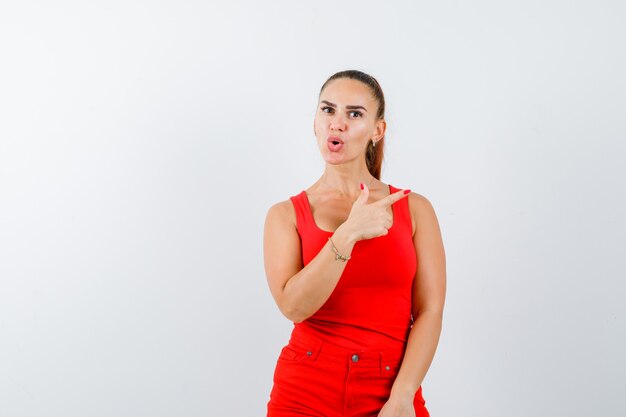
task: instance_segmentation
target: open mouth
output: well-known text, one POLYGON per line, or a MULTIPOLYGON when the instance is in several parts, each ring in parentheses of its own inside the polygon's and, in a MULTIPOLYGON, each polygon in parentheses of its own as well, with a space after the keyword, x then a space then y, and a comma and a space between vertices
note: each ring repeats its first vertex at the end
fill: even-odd
POLYGON ((328 149, 332 152, 339 152, 343 147, 344 146, 343 142, 339 139, 336 140, 332 139, 328 141, 328 149))

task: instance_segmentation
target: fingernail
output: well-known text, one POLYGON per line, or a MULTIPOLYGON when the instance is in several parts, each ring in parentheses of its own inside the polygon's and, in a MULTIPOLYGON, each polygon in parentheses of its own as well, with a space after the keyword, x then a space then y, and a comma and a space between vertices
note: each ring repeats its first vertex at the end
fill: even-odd
POLYGON ((411 192, 411 190, 409 189, 404 190, 403 192, 405 195, 411 192))
POLYGON ((361 190, 365 189, 364 188, 364 186, 361 182, 360 185, 361 190))

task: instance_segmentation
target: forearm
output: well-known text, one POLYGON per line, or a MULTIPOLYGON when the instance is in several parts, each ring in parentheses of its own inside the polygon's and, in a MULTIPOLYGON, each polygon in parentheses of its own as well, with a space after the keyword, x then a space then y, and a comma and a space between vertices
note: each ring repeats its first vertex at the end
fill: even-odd
POLYGON ((424 312, 417 317, 409 334, 405 355, 399 372, 394 382, 391 393, 391 397, 413 401, 416 392, 419 388, 432 362, 438 344, 442 326, 442 315, 437 312, 424 312))
MULTIPOLYGON (((287 282, 283 290, 281 308, 286 317, 295 322, 300 322, 314 314, 327 300, 336 286, 345 268, 348 261, 337 260, 330 241, 327 241, 316 256, 306 266, 290 279, 287 282)), ((341 225, 330 238, 340 253, 345 256, 350 254, 356 242, 347 226, 341 225)))

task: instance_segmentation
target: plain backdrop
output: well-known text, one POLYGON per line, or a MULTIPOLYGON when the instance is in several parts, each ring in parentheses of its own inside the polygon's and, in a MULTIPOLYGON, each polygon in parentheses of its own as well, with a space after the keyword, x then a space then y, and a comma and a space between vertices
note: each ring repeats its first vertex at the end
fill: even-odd
POLYGON ((264 416, 276 359, 293 326, 278 310, 267 287, 262 254, 263 224, 268 207, 309 187, 325 169, 312 132, 319 88, 333 72, 356 68, 377 77, 387 98, 387 136, 382 181, 426 195, 438 214, 447 256, 448 286, 443 330, 436 355, 422 387, 432 417, 623 416, 626 337, 625 297, 626 183, 626 7, 623 1, 493 0, 418 2, 295 2, 122 1, 3 1, 0 7, 0 417, 229 417, 264 416))

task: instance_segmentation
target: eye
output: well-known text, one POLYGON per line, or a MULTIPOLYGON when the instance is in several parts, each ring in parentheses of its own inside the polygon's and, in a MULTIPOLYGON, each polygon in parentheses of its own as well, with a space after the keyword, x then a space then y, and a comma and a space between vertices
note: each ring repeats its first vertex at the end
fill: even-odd
MULTIPOLYGON (((327 109, 331 110, 331 112, 335 110, 331 107, 327 106, 323 106, 322 108, 321 106, 321 111, 325 113, 331 113, 326 111, 327 109)), ((357 118, 358 117, 362 117, 362 112, 354 110, 349 112, 351 114, 355 114, 357 118)))

